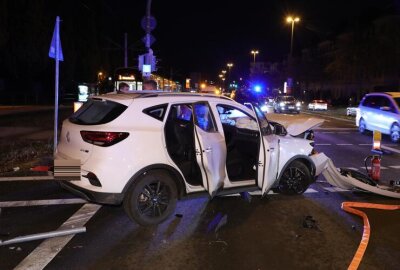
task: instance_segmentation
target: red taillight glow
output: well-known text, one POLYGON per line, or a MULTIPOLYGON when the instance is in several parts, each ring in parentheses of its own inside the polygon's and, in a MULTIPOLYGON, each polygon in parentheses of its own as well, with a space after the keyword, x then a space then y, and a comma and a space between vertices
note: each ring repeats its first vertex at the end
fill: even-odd
POLYGON ((84 141, 95 145, 102 146, 104 147, 113 145, 123 140, 128 137, 129 133, 125 132, 111 132, 91 131, 80 131, 82 138, 84 141))

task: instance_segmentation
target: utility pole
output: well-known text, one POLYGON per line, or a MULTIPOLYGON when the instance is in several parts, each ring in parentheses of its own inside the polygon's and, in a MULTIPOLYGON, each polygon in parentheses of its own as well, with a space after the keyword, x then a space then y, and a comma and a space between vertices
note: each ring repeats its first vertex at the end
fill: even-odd
POLYGON ((141 23, 142 28, 145 30, 146 36, 141 40, 145 43, 146 53, 139 56, 139 70, 141 70, 143 78, 150 78, 151 72, 156 70, 156 59, 150 46, 155 42, 155 38, 151 35, 151 31, 155 29, 156 25, 156 19, 152 16, 150 12, 151 8, 151 0, 147 0, 146 15, 142 18, 141 23))
POLYGON ((127 68, 128 66, 128 35, 126 32, 124 36, 125 37, 124 40, 124 67, 127 68))

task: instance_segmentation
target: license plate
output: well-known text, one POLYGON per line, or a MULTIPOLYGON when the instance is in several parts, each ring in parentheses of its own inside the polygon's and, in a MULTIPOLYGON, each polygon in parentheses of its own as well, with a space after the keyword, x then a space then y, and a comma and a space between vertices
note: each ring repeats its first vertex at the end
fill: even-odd
POLYGON ((67 160, 55 159, 54 162, 54 179, 57 180, 62 180, 73 181, 80 180, 81 176, 81 173, 80 160, 67 160))
POLYGON ((294 106, 290 106, 287 108, 291 109, 294 109, 294 106))

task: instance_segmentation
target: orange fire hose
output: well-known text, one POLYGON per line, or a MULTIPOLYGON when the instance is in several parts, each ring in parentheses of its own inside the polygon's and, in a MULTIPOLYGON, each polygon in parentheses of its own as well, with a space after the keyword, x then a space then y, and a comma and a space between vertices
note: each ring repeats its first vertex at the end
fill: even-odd
POLYGON ((353 259, 348 268, 350 270, 356 270, 361 262, 362 259, 367 247, 369 241, 370 235, 370 224, 367 215, 362 211, 353 208, 353 207, 366 208, 374 209, 389 210, 396 210, 400 209, 400 205, 388 205, 368 203, 356 202, 343 202, 341 206, 342 209, 347 212, 352 213, 359 216, 363 218, 364 228, 362 238, 358 248, 353 258, 353 259))

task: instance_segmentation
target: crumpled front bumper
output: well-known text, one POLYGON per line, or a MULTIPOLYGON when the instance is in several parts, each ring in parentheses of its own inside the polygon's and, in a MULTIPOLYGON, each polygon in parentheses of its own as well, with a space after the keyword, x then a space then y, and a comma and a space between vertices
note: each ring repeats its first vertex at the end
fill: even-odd
POLYGON ((376 194, 393 198, 400 198, 400 192, 397 190, 385 185, 372 185, 364 182, 360 179, 355 178, 348 174, 342 174, 339 168, 334 165, 331 159, 327 157, 324 153, 320 153, 310 157, 313 161, 316 167, 316 175, 323 174, 328 183, 334 186, 344 189, 349 190, 356 189, 360 189, 371 192, 376 194))

